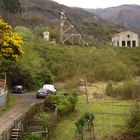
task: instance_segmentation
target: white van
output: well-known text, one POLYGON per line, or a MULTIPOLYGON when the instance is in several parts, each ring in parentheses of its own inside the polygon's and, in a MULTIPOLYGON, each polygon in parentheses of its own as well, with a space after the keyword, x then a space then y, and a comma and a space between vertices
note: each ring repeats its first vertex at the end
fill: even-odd
POLYGON ((55 89, 54 85, 50 84, 45 84, 44 86, 43 84, 43 89, 49 90, 50 92, 55 93, 56 93, 56 89, 55 89))

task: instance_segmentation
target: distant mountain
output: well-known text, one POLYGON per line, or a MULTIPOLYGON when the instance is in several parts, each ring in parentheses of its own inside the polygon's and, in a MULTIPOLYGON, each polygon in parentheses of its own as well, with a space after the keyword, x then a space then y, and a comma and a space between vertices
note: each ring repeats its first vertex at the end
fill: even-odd
POLYGON ((120 5, 122 6, 108 8, 104 9, 89 9, 88 11, 92 12, 102 18, 112 23, 118 24, 122 25, 126 27, 132 28, 139 31, 140 33, 140 6, 138 5, 120 5))
POLYGON ((86 38, 96 39, 100 41, 110 41, 111 39, 112 34, 122 31, 122 27, 121 26, 117 26, 113 24, 111 24, 107 22, 93 13, 80 8, 70 7, 68 7, 58 3, 51 0, 20 0, 22 8, 22 15, 17 14, 15 15, 11 14, 10 16, 9 14, 7 19, 5 15, 7 13, 5 12, 3 16, 9 23, 10 23, 15 26, 20 25, 26 26, 31 28, 35 28, 37 26, 43 26, 58 30, 56 31, 59 31, 59 25, 60 25, 59 21, 60 17, 59 13, 62 11, 65 11, 67 15, 71 20, 76 27, 88 37, 86 38))

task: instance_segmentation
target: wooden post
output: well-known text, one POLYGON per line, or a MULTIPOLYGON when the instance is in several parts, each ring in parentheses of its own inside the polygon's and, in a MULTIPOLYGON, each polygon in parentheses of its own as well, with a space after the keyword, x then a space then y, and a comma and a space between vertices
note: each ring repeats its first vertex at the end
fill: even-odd
POLYGON ((86 100, 87 104, 89 103, 88 94, 87 88, 87 84, 86 79, 84 79, 85 91, 86 96, 86 100))
POLYGON ((85 90, 86 98, 87 105, 89 103, 88 96, 88 94, 87 89, 85 84, 85 88, 86 92, 85 90))
POLYGON ((80 83, 79 87, 81 92, 86 95, 86 103, 88 104, 89 103, 88 96, 87 88, 86 81, 85 79, 80 79, 80 83))

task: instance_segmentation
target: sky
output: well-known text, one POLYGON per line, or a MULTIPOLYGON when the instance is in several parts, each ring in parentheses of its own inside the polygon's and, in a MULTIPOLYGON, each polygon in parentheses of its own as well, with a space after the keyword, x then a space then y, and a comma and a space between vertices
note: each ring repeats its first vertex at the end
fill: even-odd
POLYGON ((63 4, 69 6, 79 7, 84 8, 95 8, 93 9, 98 8, 103 8, 112 7, 125 4, 135 4, 140 5, 140 0, 52 0, 57 2, 61 4, 63 4))

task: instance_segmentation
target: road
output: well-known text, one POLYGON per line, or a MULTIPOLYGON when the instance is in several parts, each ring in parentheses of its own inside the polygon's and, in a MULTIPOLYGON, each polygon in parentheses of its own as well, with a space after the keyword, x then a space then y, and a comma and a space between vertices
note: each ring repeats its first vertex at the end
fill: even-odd
POLYGON ((15 106, 12 108, 7 112, 3 114, 0 118, 0 136, 2 133, 3 132, 9 129, 13 124, 14 120, 18 119, 21 115, 25 113, 29 107, 30 106, 35 103, 40 102, 40 100, 38 100, 35 98, 35 94, 31 93, 25 93, 27 94, 16 95, 12 95, 16 97, 17 102, 16 106, 15 106))

